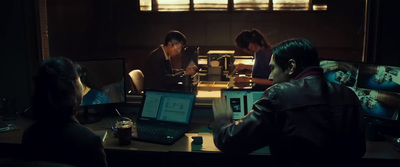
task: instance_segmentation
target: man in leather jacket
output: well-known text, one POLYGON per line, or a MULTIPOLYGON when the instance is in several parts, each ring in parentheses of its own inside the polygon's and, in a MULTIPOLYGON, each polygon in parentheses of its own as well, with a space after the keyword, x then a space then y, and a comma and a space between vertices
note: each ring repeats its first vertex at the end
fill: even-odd
POLYGON ((265 146, 269 146, 272 158, 276 160, 272 164, 283 166, 339 166, 356 165, 364 155, 366 148, 364 133, 364 125, 363 110, 357 97, 353 91, 347 87, 326 81, 323 76, 323 71, 319 66, 318 54, 312 43, 304 39, 291 39, 282 42, 272 48, 273 54, 269 65, 271 69, 270 79, 276 84, 265 90, 260 99, 254 103, 252 111, 238 121, 232 121, 232 110, 227 104, 225 99, 216 99, 213 103, 213 108, 215 121, 213 126, 214 142, 219 149, 224 152, 249 153, 265 146))

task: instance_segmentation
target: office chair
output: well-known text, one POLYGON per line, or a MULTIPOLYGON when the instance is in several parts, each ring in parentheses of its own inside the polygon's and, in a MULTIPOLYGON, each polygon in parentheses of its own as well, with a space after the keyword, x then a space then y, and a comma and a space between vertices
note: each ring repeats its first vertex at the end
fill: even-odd
POLYGON ((144 75, 141 70, 137 69, 133 70, 129 72, 129 76, 130 76, 134 85, 134 93, 137 94, 142 94, 142 92, 144 88, 144 75))
POLYGON ((107 85, 106 85, 100 90, 104 93, 109 97, 111 102, 118 102, 125 101, 125 92, 124 94, 125 88, 124 90, 125 84, 124 86, 125 80, 121 80, 121 81, 107 85))

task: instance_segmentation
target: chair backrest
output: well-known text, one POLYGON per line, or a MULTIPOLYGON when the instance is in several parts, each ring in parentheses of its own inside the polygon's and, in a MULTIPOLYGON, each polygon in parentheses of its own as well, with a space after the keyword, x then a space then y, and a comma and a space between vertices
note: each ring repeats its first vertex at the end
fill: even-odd
POLYGON ((135 90, 134 90, 136 94, 142 94, 142 92, 144 88, 144 75, 141 70, 137 69, 135 69, 129 72, 129 76, 130 76, 133 82, 135 90))

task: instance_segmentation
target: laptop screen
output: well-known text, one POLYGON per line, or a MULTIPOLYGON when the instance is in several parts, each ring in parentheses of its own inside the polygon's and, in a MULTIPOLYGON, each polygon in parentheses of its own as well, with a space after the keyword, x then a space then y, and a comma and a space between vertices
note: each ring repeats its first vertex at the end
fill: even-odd
POLYGON ((191 114, 194 104, 195 98, 195 94, 187 92, 166 91, 158 90, 146 90, 144 96, 143 96, 141 112, 140 120, 154 120, 188 124, 190 121, 191 114))
POLYGON ((263 93, 263 91, 254 90, 248 89, 222 89, 221 92, 221 97, 227 98, 226 99, 227 103, 232 107, 233 115, 233 119, 235 120, 240 119, 245 116, 248 112, 252 110, 253 104, 260 98, 263 93))

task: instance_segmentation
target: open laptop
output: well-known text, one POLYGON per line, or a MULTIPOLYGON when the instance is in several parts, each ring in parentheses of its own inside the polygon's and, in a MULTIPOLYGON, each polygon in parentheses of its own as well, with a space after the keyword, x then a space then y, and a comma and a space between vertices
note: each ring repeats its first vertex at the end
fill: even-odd
POLYGON ((252 110, 253 104, 260 98, 264 91, 259 90, 245 89, 221 89, 221 97, 227 98, 226 99, 227 103, 232 107, 233 115, 233 119, 236 120, 240 119, 245 116, 248 112, 252 110))
POLYGON ((161 144, 172 144, 180 138, 190 129, 190 125, 193 107, 194 107, 196 94, 189 92, 170 91, 162 90, 145 90, 143 97, 140 112, 137 121, 136 129, 137 135, 132 136, 133 139, 143 141, 161 144))

